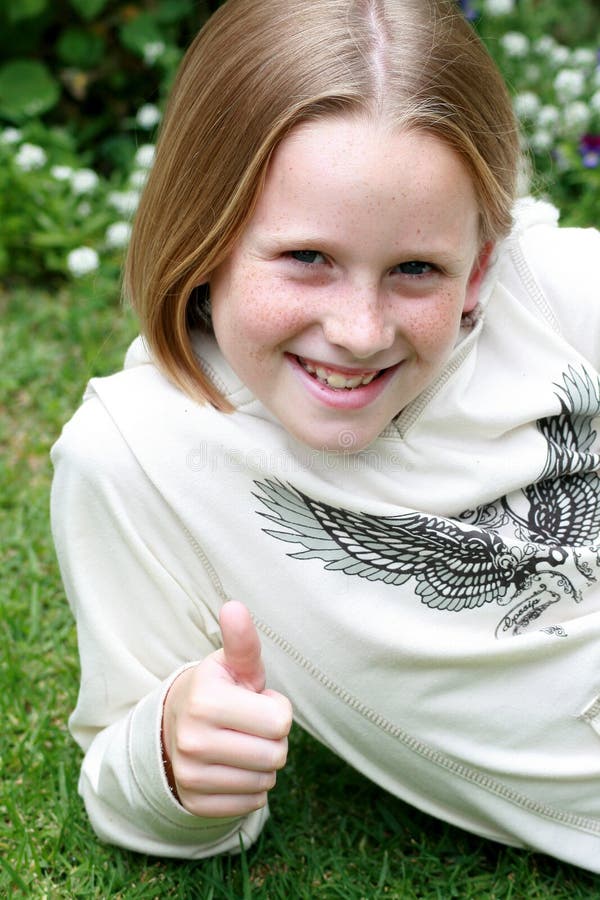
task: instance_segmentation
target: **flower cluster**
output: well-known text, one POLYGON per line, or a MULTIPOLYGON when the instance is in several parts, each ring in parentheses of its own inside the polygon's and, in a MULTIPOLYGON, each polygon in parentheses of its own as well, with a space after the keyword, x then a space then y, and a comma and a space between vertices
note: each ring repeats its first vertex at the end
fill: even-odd
MULTIPOLYGON (((154 144, 142 144, 135 154, 128 173, 107 179, 89 167, 78 164, 73 149, 56 140, 53 133, 38 126, 34 138, 13 126, 0 131, 0 216, 5 224, 0 235, 0 275, 22 275, 32 280, 52 272, 77 278, 90 275, 104 265, 112 272, 119 266, 131 233, 131 220, 136 210, 142 189, 154 159, 154 144), (3 181, 11 186, 3 191, 3 181)), ((140 127, 154 127, 161 115, 156 107, 147 105, 138 112, 140 127)))
MULTIPOLYGON (((155 156, 150 137, 162 117, 158 106, 146 102, 123 124, 126 131, 133 126, 144 138, 129 164, 108 179, 79 156, 73 138, 65 137, 67 130, 51 129, 34 122, 19 128, 7 127, 0 134, 0 278, 16 274, 35 281, 51 274, 82 279, 96 272, 117 273, 131 234, 131 221, 155 156)), ((578 225, 598 222, 600 197, 600 57, 596 47, 564 45, 539 23, 538 5, 522 0, 458 0, 465 15, 481 33, 513 93, 514 108, 521 124, 523 151, 523 191, 531 189, 546 195, 564 212, 563 221, 578 225)), ((158 40, 144 43, 142 56, 148 66, 162 66, 170 49, 158 40)))
POLYGON ((505 56, 503 69, 515 72, 522 87, 514 96, 515 109, 523 125, 523 131, 529 146, 535 154, 543 154, 558 148, 563 141, 578 141, 590 127, 600 130, 600 74, 595 53, 585 47, 571 52, 547 35, 532 43, 522 34, 507 33, 501 43, 505 56), (517 58, 525 65, 514 65, 517 58), (519 40, 518 53, 516 43, 517 36, 519 40))
POLYGON ((514 0, 459 0, 464 13, 480 32, 512 91, 515 111, 521 125, 523 152, 533 176, 524 187, 550 194, 558 208, 569 208, 572 221, 578 225, 598 221, 600 178, 600 55, 596 47, 568 47, 543 30, 527 3, 518 3, 514 0))

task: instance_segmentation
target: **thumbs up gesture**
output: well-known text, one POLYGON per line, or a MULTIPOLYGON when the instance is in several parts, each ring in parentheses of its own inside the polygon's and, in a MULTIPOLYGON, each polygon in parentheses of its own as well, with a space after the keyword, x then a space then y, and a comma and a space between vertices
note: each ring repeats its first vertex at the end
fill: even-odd
POLYGON ((292 723, 292 709, 289 700, 279 693, 266 689, 259 636, 246 607, 237 601, 230 601, 223 606, 220 617, 223 647, 192 668, 184 670, 172 684, 165 701, 163 713, 163 746, 167 761, 166 768, 171 787, 187 810, 200 817, 229 817, 245 815, 266 805, 268 792, 275 784, 277 771, 285 765, 287 754, 287 737, 292 723))

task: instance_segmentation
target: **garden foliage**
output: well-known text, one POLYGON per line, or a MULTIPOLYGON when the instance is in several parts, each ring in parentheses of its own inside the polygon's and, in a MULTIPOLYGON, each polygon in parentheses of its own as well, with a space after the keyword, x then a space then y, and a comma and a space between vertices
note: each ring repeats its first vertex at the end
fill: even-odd
MULTIPOLYGON (((0 617, 0 896, 63 900, 77 898, 243 900, 522 900, 589 900, 600 897, 600 877, 538 854, 498 845, 431 818, 380 790, 298 729, 292 731, 290 759, 272 795, 273 819, 249 854, 183 861, 147 857, 105 845, 94 837, 76 789, 81 755, 67 731, 67 717, 75 705, 79 675, 74 624, 66 603, 49 534, 48 496, 51 473, 48 449, 76 407, 87 379, 117 370, 137 329, 133 316, 119 306, 117 279, 139 193, 153 160, 155 132, 167 90, 183 48, 209 11, 209 2, 177 0, 0 0, 0 393, 0 482, 0 543, 3 548, 0 617)), ((595 0, 464 0, 460 4, 492 51, 509 82, 523 126, 523 144, 537 190, 561 207, 563 222, 587 225, 600 223, 600 124, 598 111, 600 4, 595 0)))
MULTIPOLYGON (((220 0, 2 0, 0 14, 0 282, 12 284, 16 280, 37 283, 86 276, 101 266, 105 274, 118 273, 141 188, 151 161, 154 138, 163 105, 185 47, 220 0)), ((551 200, 560 208, 564 224, 595 225, 600 219, 600 10, 597 0, 578 0, 569 6, 569 16, 560 0, 457 0, 491 51, 509 84, 523 131, 523 192, 530 190, 551 200)))
POLYGON ((210 13, 218 4, 218 0, 142 0, 127 3, 122 0, 2 0, 0 12, 0 119, 18 127, 40 115, 49 124, 65 126, 76 139, 78 149, 88 156, 89 161, 105 172, 127 163, 133 153, 133 131, 136 111, 146 103, 162 101, 186 46, 210 13))

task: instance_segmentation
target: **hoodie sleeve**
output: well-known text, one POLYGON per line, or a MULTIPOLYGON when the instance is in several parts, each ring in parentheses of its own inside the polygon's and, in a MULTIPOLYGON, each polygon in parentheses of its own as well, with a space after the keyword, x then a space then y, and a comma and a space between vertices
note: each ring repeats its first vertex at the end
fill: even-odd
POLYGON ((70 730, 85 754, 78 786, 92 825, 101 840, 143 853, 184 858, 198 858, 240 849, 240 839, 246 847, 256 839, 268 816, 267 808, 236 819, 201 819, 186 811, 170 793, 162 762, 160 735, 163 703, 169 686, 182 669, 212 652, 221 644, 218 623, 206 600, 216 611, 222 603, 184 528, 145 475, 98 398, 91 395, 68 424, 51 452, 55 471, 51 501, 52 530, 67 597, 77 623, 81 676, 77 705, 69 721, 70 730))

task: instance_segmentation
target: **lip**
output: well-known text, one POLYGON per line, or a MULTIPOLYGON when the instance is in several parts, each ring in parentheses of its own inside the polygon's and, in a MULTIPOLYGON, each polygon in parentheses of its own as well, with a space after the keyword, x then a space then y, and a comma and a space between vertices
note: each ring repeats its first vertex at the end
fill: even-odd
MULTIPOLYGON (((368 406, 376 400, 386 388, 395 375, 402 362, 387 368, 375 379, 369 384, 348 390, 342 389, 336 389, 322 383, 308 373, 295 356, 287 352, 285 356, 293 372, 313 398, 322 404, 334 409, 347 410, 359 410, 368 406)), ((338 371, 351 377, 358 374, 368 374, 382 370, 371 370, 346 369, 336 367, 335 371, 338 371)), ((303 360, 307 359, 310 363, 314 364, 312 360, 302 357, 303 360)))

